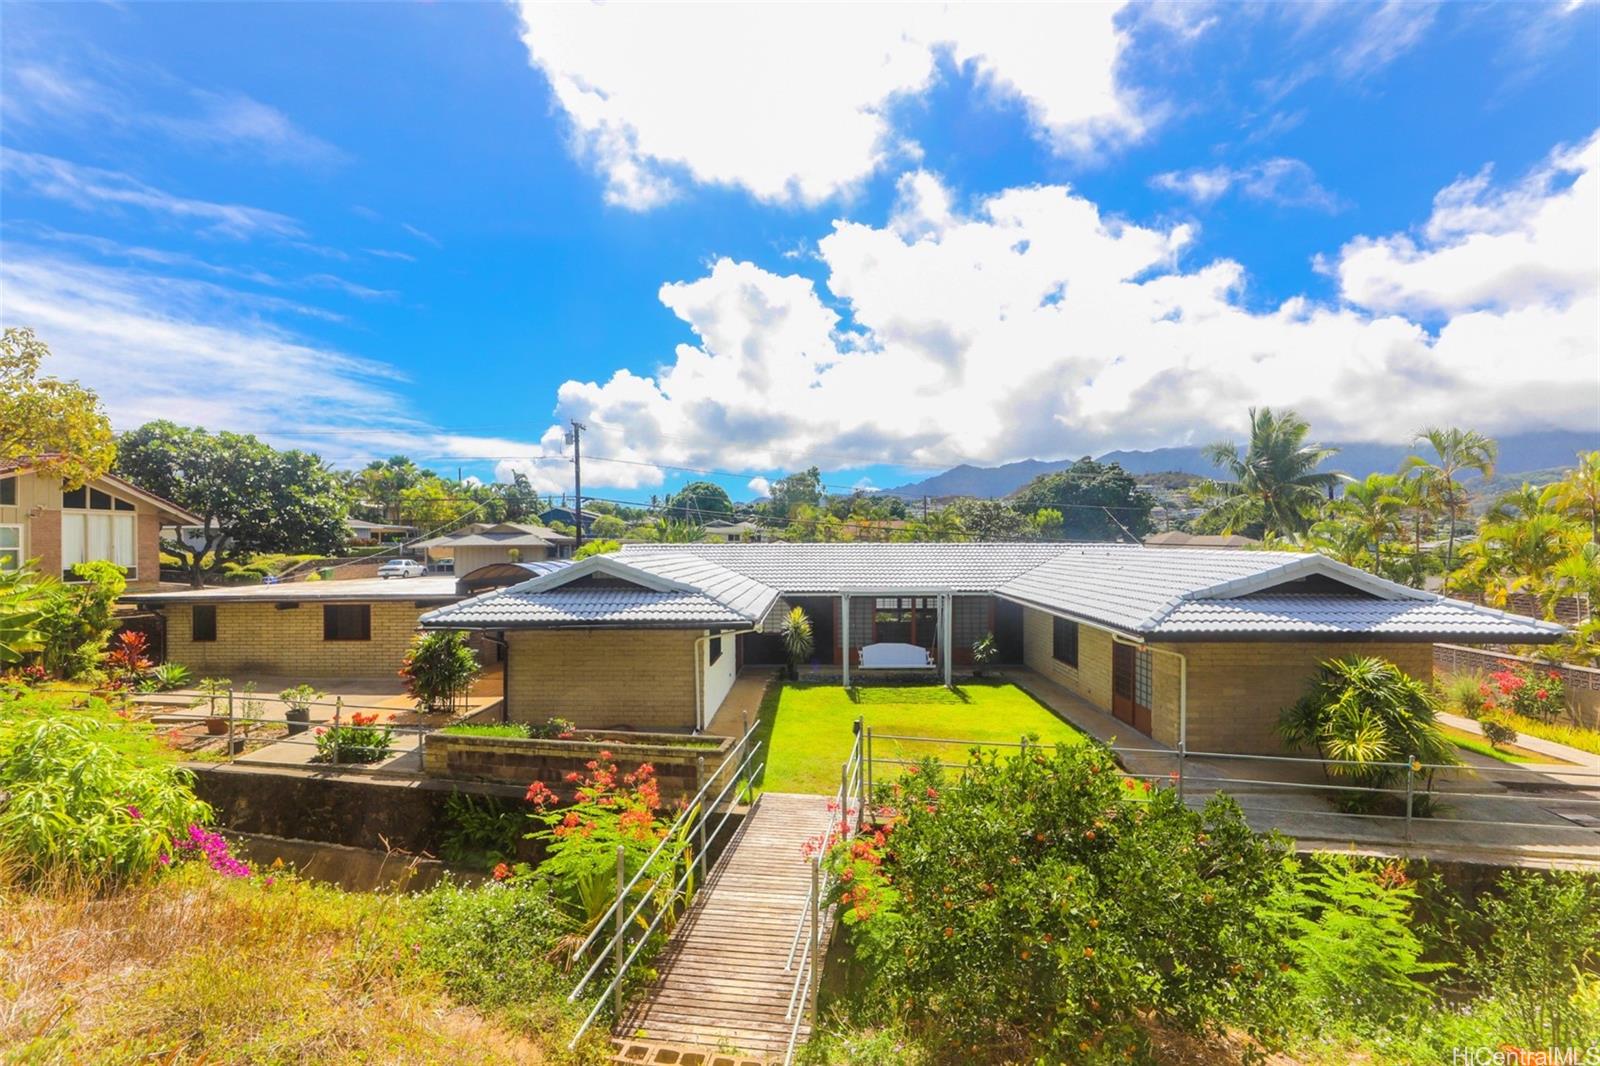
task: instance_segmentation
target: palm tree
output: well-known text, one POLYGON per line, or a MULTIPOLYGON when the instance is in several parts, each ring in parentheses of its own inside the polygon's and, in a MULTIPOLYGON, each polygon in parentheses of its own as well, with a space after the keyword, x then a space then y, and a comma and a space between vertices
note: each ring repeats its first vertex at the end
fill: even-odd
POLYGON ((1383 541, 1398 535, 1401 530, 1401 478, 1396 475, 1373 473, 1361 481, 1348 484, 1342 497, 1331 506, 1333 513, 1359 533, 1362 542, 1371 549, 1374 573, 1381 573, 1383 541))
POLYGON ((1553 484, 1547 488, 1541 501, 1574 518, 1584 521, 1589 525, 1591 542, 1600 544, 1600 450, 1580 454, 1578 464, 1563 480, 1553 484))
POLYGON ((1461 473, 1476 471, 1486 478, 1492 476, 1499 447, 1494 440, 1472 430, 1431 427, 1416 436, 1414 443, 1426 442, 1434 454, 1432 459, 1419 455, 1409 456, 1401 469, 1415 470, 1431 496, 1440 504, 1448 525, 1445 572, 1449 573, 1453 567, 1456 524, 1465 508, 1468 497, 1457 479, 1461 473))
POLYGON ((1249 446, 1242 456, 1236 444, 1224 442, 1209 445, 1202 451, 1206 458, 1231 476, 1231 480, 1216 479, 1203 484, 1196 497, 1212 504, 1210 515, 1219 520, 1223 531, 1230 534, 1243 529, 1285 535, 1305 532, 1319 506, 1344 475, 1315 469, 1338 450, 1306 441, 1310 425, 1289 409, 1276 416, 1270 408, 1251 409, 1249 413, 1251 426, 1249 446))

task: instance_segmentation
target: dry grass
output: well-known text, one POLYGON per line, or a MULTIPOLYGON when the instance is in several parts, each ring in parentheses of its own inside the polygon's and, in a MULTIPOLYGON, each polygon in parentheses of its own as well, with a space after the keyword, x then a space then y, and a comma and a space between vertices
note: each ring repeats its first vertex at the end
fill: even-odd
POLYGON ((543 1057, 537 1044, 449 1001, 434 978, 417 964, 407 934, 410 898, 350 893, 289 879, 264 888, 259 882, 228 881, 196 866, 102 899, 68 886, 44 891, 0 888, 0 1045, 5 1063, 403 1063, 459 1062, 465 1047, 479 1063, 538 1063, 543 1057))

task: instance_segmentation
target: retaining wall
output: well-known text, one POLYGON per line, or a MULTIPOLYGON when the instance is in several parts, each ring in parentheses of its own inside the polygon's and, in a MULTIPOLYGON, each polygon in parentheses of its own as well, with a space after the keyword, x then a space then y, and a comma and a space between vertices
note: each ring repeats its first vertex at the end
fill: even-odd
POLYGON ((694 746, 686 745, 683 735, 621 732, 586 732, 577 740, 456 735, 436 731, 424 737, 423 772, 429 778, 492 782, 525 788, 537 779, 566 800, 570 799, 574 786, 565 779, 569 773, 585 774, 588 763, 606 750, 624 774, 647 762, 654 768, 663 801, 669 803, 680 797, 692 797, 723 763, 737 741, 724 737, 697 737, 694 746), (703 758, 705 778, 701 776, 699 760, 703 758))

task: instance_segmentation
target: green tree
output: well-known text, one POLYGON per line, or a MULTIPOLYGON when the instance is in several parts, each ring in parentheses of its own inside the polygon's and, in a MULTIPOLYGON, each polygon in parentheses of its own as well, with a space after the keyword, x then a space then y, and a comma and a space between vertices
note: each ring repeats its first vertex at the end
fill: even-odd
POLYGON ((297 450, 278 451, 250 435, 180 426, 168 421, 154 421, 124 435, 119 442, 116 471, 150 490, 173 500, 202 519, 195 543, 164 541, 163 548, 182 562, 194 587, 200 587, 208 570, 257 552, 333 552, 344 543, 347 498, 339 479, 316 455, 297 450))
POLYGON ((73 488, 108 472, 116 455, 113 431, 95 392, 76 383, 38 375, 50 350, 28 327, 8 327, 0 336, 0 461, 26 461, 42 474, 60 478, 73 488))
POLYGON ((431 472, 423 469, 407 456, 397 454, 384 460, 374 460, 353 475, 352 490, 359 505, 369 512, 368 517, 391 524, 401 522, 403 493, 417 485, 426 477, 434 476, 431 472))
POLYGON ((450 710, 458 698, 464 697, 482 670, 476 655, 467 644, 466 634, 459 631, 432 631, 415 636, 403 660, 400 673, 408 692, 417 703, 419 710, 429 712, 450 710))
POLYGON ((1600 451, 1592 451, 1578 455, 1578 465, 1568 472, 1568 476, 1544 489, 1543 501, 1553 508, 1574 519, 1588 525, 1592 542, 1600 544, 1600 451))
POLYGON ((677 492, 669 496, 664 511, 666 517, 697 525, 731 521, 734 516, 734 506, 727 492, 720 486, 708 481, 701 480, 690 482, 677 492))
POLYGON ((1196 491, 1196 497, 1210 508, 1208 517, 1225 533, 1245 532, 1286 536, 1305 532, 1332 488, 1344 475, 1316 469, 1337 453, 1337 449, 1308 442, 1309 424, 1291 410, 1276 414, 1269 408, 1251 409, 1249 413, 1251 427, 1249 444, 1242 455, 1235 443, 1218 442, 1204 448, 1206 458, 1230 476, 1207 481, 1196 491))
POLYGON ((615 540, 624 535, 626 531, 626 525, 622 519, 613 514, 600 514, 594 520, 589 531, 589 535, 596 538, 615 540))
POLYGON ((819 468, 814 466, 805 471, 791 474, 772 483, 769 495, 769 507, 771 512, 781 517, 790 516, 800 506, 820 507, 822 500, 822 482, 819 468))
POLYGON ((981 541, 1018 541, 1035 539, 1038 530, 1021 511, 1000 500, 964 498, 953 502, 948 509, 955 512, 964 530, 973 539, 981 541))
POLYGON ((76 581, 68 585, 48 580, 39 624, 41 660, 46 669, 55 675, 74 678, 92 674, 99 667, 108 640, 116 627, 115 604, 127 587, 122 569, 109 561, 102 560, 74 565, 73 571, 76 581))
POLYGON ((493 514, 484 514, 485 508, 479 500, 474 499, 470 488, 427 474, 416 483, 400 493, 399 514, 403 522, 425 531, 430 531, 457 526, 471 518, 493 521, 493 514))
POLYGON ((1475 470, 1486 478, 1492 475, 1498 451, 1495 441, 1473 430, 1431 427, 1416 436, 1416 443, 1427 443, 1433 456, 1414 455, 1407 458, 1402 470, 1415 470, 1429 493, 1437 502, 1448 526, 1444 568, 1447 575, 1454 567, 1456 525, 1464 514, 1469 498, 1457 478, 1464 473, 1475 470))
POLYGON ((1343 495, 1329 507, 1334 521, 1349 525, 1358 534, 1363 545, 1370 553, 1373 573, 1382 573, 1384 543, 1400 534, 1403 502, 1401 478, 1396 475, 1373 473, 1362 480, 1346 484, 1343 495))
POLYGON ((1021 512, 1030 516, 1043 509, 1054 509, 1061 514, 1060 527, 1050 535, 1068 540, 1113 541, 1125 539, 1124 529, 1138 541, 1151 529, 1150 514, 1155 504, 1154 497, 1138 489, 1135 479, 1114 462, 1105 465, 1085 456, 1065 470, 1036 477, 1016 493, 1010 502, 1021 512))

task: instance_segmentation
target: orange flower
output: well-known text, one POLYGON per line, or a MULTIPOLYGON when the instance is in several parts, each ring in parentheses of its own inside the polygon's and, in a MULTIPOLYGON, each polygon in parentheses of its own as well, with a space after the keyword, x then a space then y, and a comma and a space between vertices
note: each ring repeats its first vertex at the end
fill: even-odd
POLYGON ((1096 950, 1092 947, 1085 947, 1083 950, 1083 954, 1085 958, 1093 958, 1096 950))
POLYGON ((494 881, 503 881, 511 876, 511 871, 506 863, 502 862, 494 867, 492 874, 494 881))

